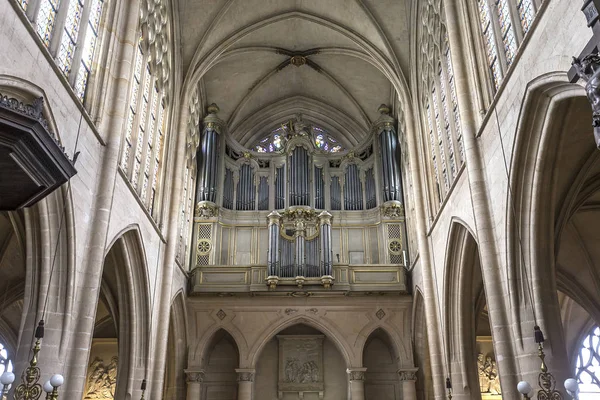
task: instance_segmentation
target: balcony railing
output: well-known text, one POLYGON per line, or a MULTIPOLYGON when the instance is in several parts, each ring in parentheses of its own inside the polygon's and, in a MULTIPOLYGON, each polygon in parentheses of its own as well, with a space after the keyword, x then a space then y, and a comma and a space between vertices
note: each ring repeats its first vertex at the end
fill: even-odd
POLYGON ((333 265, 333 279, 319 274, 310 274, 315 276, 287 276, 293 273, 275 277, 277 281, 273 282, 273 277, 268 275, 268 269, 266 265, 239 266, 208 266, 195 269, 191 278, 193 294, 226 293, 294 292, 303 291, 310 292, 365 293, 369 292, 384 293, 407 293, 406 276, 404 267, 392 264, 364 265, 333 265))

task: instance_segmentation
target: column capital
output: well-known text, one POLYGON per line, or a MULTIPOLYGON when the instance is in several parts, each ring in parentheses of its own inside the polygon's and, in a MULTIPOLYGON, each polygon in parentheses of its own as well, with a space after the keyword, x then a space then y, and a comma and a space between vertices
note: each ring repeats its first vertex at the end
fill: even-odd
POLYGON ((235 369, 236 372, 238 376, 237 379, 238 382, 254 382, 255 373, 255 369, 235 369))
POLYGON ((401 369, 397 371, 399 378, 400 381, 416 381, 417 379, 416 372, 417 374, 418 368, 408 368, 406 369, 401 369))
POLYGON ((186 375, 186 381, 189 383, 202 383, 205 377, 205 371, 203 370, 186 370, 188 369, 184 370, 184 371, 186 375))
POLYGON ((328 211, 324 210, 318 216, 319 219, 321 223, 321 225, 331 225, 333 217, 328 211))
POLYGON ((203 120, 203 130, 213 130, 220 134, 223 130, 225 126, 225 122, 218 117, 217 114, 220 110, 218 106, 214 103, 207 107, 208 114, 203 120))
POLYGON ((373 123, 373 130, 375 134, 379 134, 383 132, 393 131, 394 129, 395 120, 390 114, 391 110, 387 105, 383 104, 379 106, 378 111, 380 113, 380 117, 373 123))
POLYGON ((361 368, 347 368, 346 372, 347 372, 350 381, 364 381, 367 368, 363 367, 359 367, 361 368))
POLYGON ((270 213, 269 213, 267 217, 269 227, 271 225, 279 225, 281 220, 282 216, 278 211, 275 210, 270 213))

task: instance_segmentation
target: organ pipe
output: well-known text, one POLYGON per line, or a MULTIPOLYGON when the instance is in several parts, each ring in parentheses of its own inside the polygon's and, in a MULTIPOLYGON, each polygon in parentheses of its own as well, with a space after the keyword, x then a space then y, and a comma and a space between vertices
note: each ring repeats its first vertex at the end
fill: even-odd
POLYGON ((198 162, 197 169, 198 170, 196 192, 196 202, 205 201, 215 202, 216 197, 216 193, 218 170, 218 158, 219 134, 225 123, 216 116, 220 109, 215 104, 211 104, 208 108, 209 114, 204 118, 203 125, 203 130, 201 136, 201 144, 198 151, 199 153, 197 158, 198 162))
POLYGON ((402 197, 400 171, 400 162, 398 138, 394 126, 394 119, 389 114, 389 107, 382 105, 379 109, 381 116, 375 123, 375 130, 379 136, 380 152, 380 156, 382 169, 383 183, 384 201, 392 201, 390 200, 402 201, 402 197))

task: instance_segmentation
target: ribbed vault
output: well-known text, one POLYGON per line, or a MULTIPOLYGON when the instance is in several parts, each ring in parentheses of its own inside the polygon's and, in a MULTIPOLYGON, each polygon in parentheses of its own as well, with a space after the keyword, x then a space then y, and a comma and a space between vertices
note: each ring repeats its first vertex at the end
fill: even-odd
POLYGON ((301 113, 307 122, 321 126, 334 134, 348 147, 358 144, 368 135, 371 123, 378 118, 377 106, 382 103, 391 104, 399 97, 396 93, 404 80, 403 67, 408 65, 410 1, 340 0, 321 1, 299 0, 237 0, 203 1, 181 0, 176 4, 181 41, 180 63, 184 78, 184 97, 198 88, 202 104, 218 103, 220 110, 219 117, 226 122, 231 136, 244 146, 249 146, 261 136, 291 117, 301 113))

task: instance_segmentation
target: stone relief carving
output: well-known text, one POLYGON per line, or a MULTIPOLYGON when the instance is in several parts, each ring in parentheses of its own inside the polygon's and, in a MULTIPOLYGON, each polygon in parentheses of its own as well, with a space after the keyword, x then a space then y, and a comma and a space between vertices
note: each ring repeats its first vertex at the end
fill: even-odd
POLYGON ((484 393, 488 393, 496 395, 501 395, 501 390, 499 376, 496 361, 492 359, 492 357, 488 355, 487 357, 483 354, 479 352, 477 360, 477 365, 479 377, 480 390, 482 394, 484 393))
POLYGON ((114 399, 117 373, 118 359, 117 357, 113 357, 107 366, 102 359, 97 358, 91 363, 89 367, 85 393, 83 398, 84 400, 101 399, 114 399))
POLYGON ((302 396, 306 392, 315 392, 319 393, 319 397, 322 398, 324 389, 323 372, 323 335, 282 335, 277 336, 279 343, 279 382, 278 386, 279 398, 282 398, 284 392, 293 392, 298 393, 302 396))
POLYGON ((416 381, 417 379, 416 372, 418 371, 414 370, 402 370, 398 371, 400 381, 416 381))

